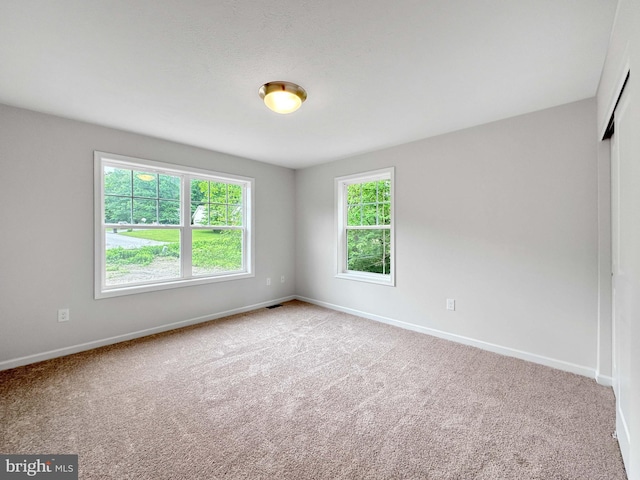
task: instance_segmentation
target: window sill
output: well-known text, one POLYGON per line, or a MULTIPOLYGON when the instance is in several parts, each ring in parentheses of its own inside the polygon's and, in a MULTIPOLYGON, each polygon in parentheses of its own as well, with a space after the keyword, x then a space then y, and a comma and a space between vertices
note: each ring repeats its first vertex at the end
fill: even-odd
POLYGON ((390 275, 373 274, 369 274, 361 272, 342 272, 337 274, 336 273, 336 278, 339 278, 347 280, 353 280, 363 282, 395 287, 395 279, 390 275))
POLYGON ((174 280, 169 280, 165 282, 149 284, 144 284, 124 286, 120 287, 116 286, 95 292, 94 299, 100 299, 157 291, 214 283, 237 280, 248 278, 255 277, 255 273, 239 272, 213 277, 204 277, 174 280))

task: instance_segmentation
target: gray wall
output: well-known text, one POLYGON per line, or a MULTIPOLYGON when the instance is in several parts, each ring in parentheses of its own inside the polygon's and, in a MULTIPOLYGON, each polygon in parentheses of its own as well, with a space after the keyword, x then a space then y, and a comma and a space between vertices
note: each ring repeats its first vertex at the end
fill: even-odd
POLYGON ((0 245, 0 368, 39 359, 39 355, 61 348, 60 354, 182 321, 196 320, 297 294, 306 298, 472 341, 484 346, 581 373, 592 374, 596 367, 598 263, 598 169, 595 138, 595 102, 584 101, 295 172, 287 169, 139 135, 0 105, 0 159, 2 163, 0 218, 3 229, 0 245), (93 149, 256 177, 256 278, 99 300, 93 300, 93 149), (392 165, 396 167, 397 288, 335 279, 334 177, 392 165), (71 322, 58 324, 55 313, 64 306, 71 309, 71 322), (445 311, 445 298, 456 298, 457 311, 445 311), (272 287, 264 285, 267 275, 273 278, 272 287))
POLYGON ((418 329, 443 333, 470 343, 577 372, 594 376, 596 368, 598 273, 598 165, 596 132, 596 107, 594 98, 315 167, 296 171, 297 293, 302 297, 407 324, 418 329), (396 166, 396 242, 397 288, 335 278, 334 177, 389 166, 396 166), (456 312, 445 310, 445 298, 456 299, 456 312))
POLYGON ((173 323, 206 317, 295 294, 294 261, 294 171, 249 160, 143 136, 0 105, 0 338, 0 368, 40 359, 39 354, 62 348, 59 354, 93 346, 95 342, 173 323), (93 150, 103 151, 254 177, 256 205, 256 274, 255 278, 98 300, 93 299, 93 258, 94 254, 93 213, 93 150), (57 323, 57 308, 70 307, 71 322, 57 323), (264 284, 268 275, 274 280, 269 288, 264 284), (280 275, 286 275, 286 284, 280 284, 280 275), (74 347, 89 342, 85 347, 74 347))

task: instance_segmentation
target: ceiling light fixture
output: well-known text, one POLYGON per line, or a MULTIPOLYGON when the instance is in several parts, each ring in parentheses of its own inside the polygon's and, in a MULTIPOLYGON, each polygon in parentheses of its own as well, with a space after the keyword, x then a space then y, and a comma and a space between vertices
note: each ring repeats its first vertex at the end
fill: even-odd
POLYGON ((291 113, 297 110, 307 98, 307 92, 300 86, 290 82, 280 81, 265 83, 259 90, 259 96, 263 99, 266 106, 276 113, 285 114, 291 113))

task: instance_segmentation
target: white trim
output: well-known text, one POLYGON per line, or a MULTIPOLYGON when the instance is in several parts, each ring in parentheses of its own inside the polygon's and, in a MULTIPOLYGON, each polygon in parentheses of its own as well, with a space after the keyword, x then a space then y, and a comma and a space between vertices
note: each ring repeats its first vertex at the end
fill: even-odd
POLYGON ((612 386, 612 370, 611 366, 612 358, 612 233, 611 170, 611 139, 599 141, 598 148, 598 181, 597 197, 598 223, 598 290, 597 313, 596 358, 596 381, 602 385, 612 386), (609 376, 602 375, 602 370, 609 376), (602 382, 598 379, 602 377, 602 382))
POLYGON ((389 286, 394 286, 390 279, 388 275, 374 273, 354 271, 349 270, 345 272, 340 272, 335 275, 336 278, 344 279, 349 280, 355 280, 363 282, 371 283, 389 286))
POLYGON ((117 154, 96 150, 94 153, 94 159, 98 157, 110 163, 119 163, 129 169, 132 165, 154 171, 154 166, 157 170, 156 173, 162 173, 171 172, 177 174, 183 174, 204 175, 208 177, 218 177, 226 183, 235 183, 226 180, 235 180, 239 185, 253 179, 252 178, 233 174, 170 163, 117 154))
MULTIPOLYGON (((609 100, 607 111, 607 115, 603 119, 603 126, 597 126, 599 134, 598 141, 603 139, 609 123, 610 119, 614 112, 615 106, 621 93, 622 86, 626 78, 630 71, 629 40, 625 45, 623 53, 621 57, 624 66, 623 68, 622 83, 616 86, 612 96, 609 100)), ((622 2, 618 1, 616 7, 612 24, 607 44, 608 46, 604 64, 600 74, 598 85, 597 97, 602 84, 608 67, 606 63, 608 59, 612 58, 610 51, 615 34, 619 27, 619 19, 621 10, 622 2)))
MULTIPOLYGON (((167 281, 158 280, 148 284, 139 283, 130 286, 112 287, 101 292, 95 291, 94 299, 101 299, 149 292, 200 285, 205 284, 244 279, 255 277, 255 273, 238 272, 221 275, 202 277, 196 277, 185 279, 174 279, 167 281)), ((188 255, 185 259, 189 259, 188 255)))
POLYGON ((603 119, 603 123, 599 130, 599 140, 603 139, 607 130, 608 125, 611 118, 614 114, 616 106, 620 97, 627 78, 630 74, 630 63, 628 51, 628 44, 627 44, 622 58, 625 59, 621 73, 618 77, 617 83, 608 100, 607 108, 605 117, 603 119))
MULTIPOLYGON (((255 277, 255 239, 254 216, 255 209, 254 178, 184 166, 99 151, 94 151, 94 299, 100 299, 182 287, 255 277), (191 265, 191 233, 193 229, 205 228, 205 226, 191 225, 190 202, 185 200, 190 191, 189 179, 203 177, 204 179, 238 185, 242 187, 244 213, 242 226, 219 226, 223 230, 243 230, 242 253, 242 266, 240 270, 225 272, 214 275, 193 275, 191 265), (105 165, 129 170, 137 168, 156 173, 172 174, 181 178, 181 220, 179 225, 140 225, 136 224, 114 225, 104 223, 104 182, 103 178, 105 165), (107 286, 106 281, 105 250, 105 230, 113 227, 124 228, 176 229, 180 231, 181 242, 180 263, 180 277, 121 285, 107 286)), ((217 228, 207 224, 206 228, 217 228)))
POLYGON ((106 338, 40 353, 7 360, 0 362, 0 371, 81 352, 134 339, 143 337, 209 321, 262 308, 279 303, 294 300, 295 296, 282 297, 282 298, 265 301, 257 304, 202 316, 129 333, 106 338))
POLYGON ((597 370, 596 369, 595 375, 595 379, 598 384, 609 387, 613 387, 613 378, 610 376, 603 375, 597 370))
POLYGON ((395 287, 395 181, 395 166, 364 172, 334 178, 335 212, 336 252, 336 278, 366 282, 395 287), (355 183, 361 183, 384 179, 390 179, 390 225, 361 226, 353 228, 362 230, 377 229, 388 230, 391 242, 390 249, 390 271, 388 275, 375 273, 347 270, 347 246, 346 233, 347 227, 346 186, 355 183))
POLYGON ((530 362, 573 373, 591 378, 595 378, 595 370, 592 368, 523 351, 499 345, 430 328, 385 317, 309 298, 297 295, 296 299, 306 302, 334 310, 343 312, 409 330, 430 335, 436 337, 462 344, 475 347, 495 353, 525 360, 530 362))
POLYGON ((385 178, 389 173, 393 174, 394 170, 394 167, 387 167, 385 168, 342 176, 336 178, 335 180, 347 184, 360 183, 364 183, 368 181, 377 180, 381 178, 385 178))
POLYGON ((631 476, 631 467, 630 463, 631 457, 631 444, 628 426, 623 412, 617 400, 616 403, 616 435, 624 465, 627 473, 629 475, 629 479, 636 478, 631 476))
MULTIPOLYGON (((126 341, 172 330, 266 307, 275 304, 289 301, 295 299, 320 306, 421 333, 500 354, 513 357, 565 371, 596 379, 599 384, 609 386, 612 381, 611 377, 599 375, 591 368, 478 340, 369 313, 298 295, 293 295, 266 301, 256 304, 184 320, 147 329, 93 341, 31 355, 11 359, 0 362, 0 371, 68 355, 126 341)), ((622 412, 618 411, 620 422, 618 426, 618 436, 622 446, 622 440, 628 442, 629 434, 622 412)))

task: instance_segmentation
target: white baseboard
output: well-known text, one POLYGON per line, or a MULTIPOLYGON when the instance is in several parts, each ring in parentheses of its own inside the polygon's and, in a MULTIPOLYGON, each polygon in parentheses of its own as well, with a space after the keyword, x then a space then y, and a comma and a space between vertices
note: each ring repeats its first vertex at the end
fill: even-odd
POLYGON ((610 376, 606 376, 601 374, 596 369, 595 378, 596 382, 601 385, 609 387, 613 387, 613 378, 610 376))
POLYGON ((639 478, 633 476, 633 472, 631 470, 632 466, 630 461, 631 455, 631 446, 629 432, 625 416, 620 408, 619 401, 616 399, 616 434, 626 471, 629 479, 639 478))
POLYGON ((331 309, 347 313, 410 330, 426 334, 458 343, 475 347, 495 353, 517 358, 550 367, 591 378, 596 378, 595 373, 595 369, 535 354, 503 346, 426 327, 405 322, 325 302, 297 295, 296 299, 331 309))
POLYGON ((62 348, 40 353, 7 360, 0 362, 0 371, 67 355, 138 338, 200 323, 236 314, 259 309, 271 305, 292 300, 296 298, 294 295, 271 300, 248 306, 202 316, 129 333, 62 348))
POLYGON ((292 295, 226 311, 211 314, 116 336, 13 359, 0 362, 0 371, 92 349, 171 330, 261 308, 278 303, 296 299, 328 308, 333 310, 340 311, 406 329, 430 335, 463 344, 480 348, 488 351, 525 360, 596 379, 600 384, 609 386, 613 384, 611 377, 597 375, 594 369, 559 360, 554 359, 450 333, 365 312, 297 295, 292 295))

